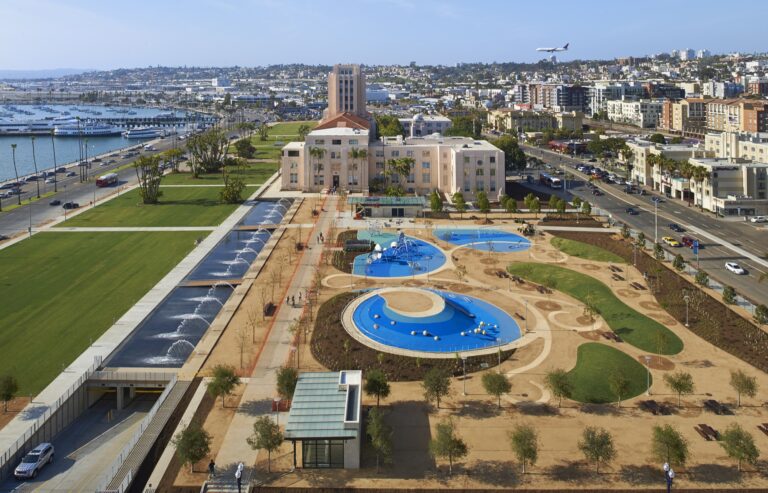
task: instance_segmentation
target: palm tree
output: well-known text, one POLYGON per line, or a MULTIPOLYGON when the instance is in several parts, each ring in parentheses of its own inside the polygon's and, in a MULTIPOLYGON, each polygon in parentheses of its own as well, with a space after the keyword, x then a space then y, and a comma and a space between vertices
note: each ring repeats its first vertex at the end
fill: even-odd
MULTIPOLYGON (((17 145, 18 144, 13 143, 12 145, 11 143, 12 151, 13 164, 16 178, 17 185, 19 183, 19 179, 18 174, 15 157, 15 152, 17 145)), ((17 195, 18 203, 18 205, 21 205, 21 201, 20 198, 21 194, 19 192, 17 195)), ((20 187, 19 190, 20 192, 20 187)))
POLYGON ((309 152, 310 156, 315 158, 315 174, 319 174, 319 167, 320 163, 319 162, 324 156, 326 152, 325 148, 315 147, 310 147, 309 152))
POLYGON ((55 148, 55 132, 53 129, 51 132, 51 138, 53 155, 54 183, 54 192, 57 192, 57 171, 56 173, 57 168, 55 148))
POLYGON ((37 198, 40 199, 40 188, 38 172, 36 161, 35 146, 35 138, 36 137, 32 136, 31 139, 33 162, 35 173, 35 174, 38 179, 35 180, 37 189, 37 198))

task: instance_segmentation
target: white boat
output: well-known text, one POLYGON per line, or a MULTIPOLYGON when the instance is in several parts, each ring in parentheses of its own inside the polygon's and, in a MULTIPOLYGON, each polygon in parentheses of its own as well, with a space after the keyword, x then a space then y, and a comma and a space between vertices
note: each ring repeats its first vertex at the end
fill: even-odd
POLYGON ((75 125, 69 124, 55 127, 54 134, 57 136, 95 136, 118 135, 122 132, 121 128, 110 125, 103 124, 81 123, 80 125, 74 124, 75 125))
POLYGON ((122 134, 125 138, 132 139, 146 139, 157 138, 165 135, 165 131, 159 128, 153 127, 137 127, 139 128, 131 129, 126 131, 122 134))

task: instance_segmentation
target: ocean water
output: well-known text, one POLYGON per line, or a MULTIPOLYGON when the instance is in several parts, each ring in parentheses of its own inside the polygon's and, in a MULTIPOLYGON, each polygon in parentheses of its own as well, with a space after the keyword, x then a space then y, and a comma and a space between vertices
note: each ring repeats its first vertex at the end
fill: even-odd
MULTIPOLYGON (((89 105, 27 105, 7 103, 0 105, 0 121, 14 122, 38 121, 48 118, 73 118, 80 116, 82 120, 112 117, 134 118, 151 116, 171 111, 153 108, 131 107, 109 107, 89 105), (135 116, 110 110, 126 110, 136 112, 135 116), (51 108, 54 112, 43 110, 39 107, 51 108), (12 106, 19 110, 14 112, 12 106)), ((56 167, 78 161, 81 155, 85 157, 85 142, 75 137, 53 137, 42 135, 36 135, 35 140, 35 154, 38 171, 49 170, 54 167, 53 148, 55 144, 56 167)), ((16 165, 19 176, 34 173, 34 166, 31 136, 0 135, 0 182, 15 178, 11 144, 16 144, 16 165)), ((114 136, 88 136, 87 149, 88 158, 143 143, 143 139, 126 139, 119 135, 114 136)), ((176 111, 177 116, 184 113, 176 111)))

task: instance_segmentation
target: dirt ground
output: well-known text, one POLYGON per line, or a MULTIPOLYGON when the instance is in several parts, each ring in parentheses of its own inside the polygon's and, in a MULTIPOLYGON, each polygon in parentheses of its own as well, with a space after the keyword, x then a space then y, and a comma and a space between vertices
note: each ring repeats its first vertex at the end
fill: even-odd
MULTIPOLYGON (((591 489, 663 486, 663 475, 650 450, 652 426, 671 423, 688 440, 691 459, 685 468, 677 469, 676 487, 721 489, 742 488, 768 488, 768 468, 765 460, 740 475, 717 442, 704 441, 693 428, 703 422, 721 431, 735 421, 752 434, 758 448, 768 454, 768 437, 757 430, 757 424, 768 422, 765 394, 768 384, 768 375, 698 337, 663 310, 646 285, 641 272, 625 264, 619 265, 624 281, 615 281, 607 264, 570 257, 551 246, 549 234, 536 235, 532 249, 514 253, 480 252, 432 240, 447 253, 448 262, 442 270, 412 279, 381 281, 346 275, 323 260, 317 278, 322 279, 312 317, 322 303, 339 294, 364 287, 405 285, 434 287, 466 293, 485 299, 513 315, 525 334, 518 350, 499 367, 512 383, 512 392, 502 398, 502 410, 482 389, 480 372, 452 379, 452 394, 437 409, 425 402, 420 382, 392 382, 390 397, 382 402, 394 431, 394 463, 375 472, 375 459, 366 446, 362 470, 291 471, 290 444, 273 456, 271 484, 284 487, 331 486, 409 488, 476 488, 501 487, 591 489), (636 407, 644 395, 622 402, 622 407, 587 405, 565 400, 561 409, 542 384, 546 370, 574 367, 578 345, 597 339, 643 362, 646 354, 630 345, 601 339, 596 331, 608 329, 599 317, 593 324, 584 315, 581 303, 558 292, 540 293, 529 283, 517 283, 496 274, 513 261, 555 263, 596 278, 609 285, 623 302, 667 326, 684 341, 684 350, 677 355, 654 359, 650 365, 653 382, 650 389, 653 399, 671 404, 675 411, 671 416, 654 416, 636 407), (429 458, 428 443, 437 422, 450 417, 456 422, 458 431, 469 447, 469 456, 454 467, 454 477, 448 477, 446 463, 429 458), (619 456, 597 476, 576 447, 584 426, 601 426, 612 431, 619 456), (510 451, 507 435, 514 425, 522 423, 532 424, 539 432, 539 461, 523 476, 510 451), (739 369, 757 377, 760 390, 756 399, 742 398, 742 408, 735 408, 736 395, 729 385, 729 371, 739 369), (663 375, 678 368, 691 373, 696 386, 695 394, 684 397, 682 409, 676 409, 677 397, 664 385, 663 375), (711 397, 733 406, 734 416, 718 416, 703 410, 702 401, 711 397), (636 289, 631 283, 639 283, 647 289, 636 289)), ((248 323, 247 311, 255 309, 260 318, 259 292, 265 288, 264 280, 278 270, 285 279, 275 290, 280 293, 292 274, 285 266, 284 254, 275 251, 211 355, 210 362, 239 362, 237 327, 248 323)), ((325 369, 310 352, 306 337, 299 346, 301 371, 325 369)), ((255 342, 247 347, 249 365, 255 362, 269 322, 256 323, 255 342)), ((498 219, 494 225, 514 232, 517 227, 512 220, 498 219)), ((422 229, 405 232, 428 241, 432 234, 422 229)), ((284 250, 294 239, 283 237, 277 247, 284 250)), ((265 471, 266 454, 260 454, 259 470, 265 471)), ((452 220, 432 220, 433 225, 458 223, 452 220)), ((311 217, 311 203, 307 201, 302 206, 311 217)), ((365 397, 365 406, 375 405, 375 400, 365 397)))

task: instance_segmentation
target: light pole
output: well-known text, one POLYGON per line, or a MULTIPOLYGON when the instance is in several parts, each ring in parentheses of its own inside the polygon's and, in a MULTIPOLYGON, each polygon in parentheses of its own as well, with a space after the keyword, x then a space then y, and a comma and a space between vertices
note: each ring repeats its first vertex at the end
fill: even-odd
POLYGON ((655 201, 654 202, 654 217, 655 237, 654 241, 657 245, 658 243, 658 200, 657 200, 655 201))
POLYGON ((54 182, 54 192, 57 192, 57 168, 55 148, 55 132, 53 129, 51 132, 51 139, 53 155, 53 160, 54 182))
POLYGON ((16 178, 16 188, 18 191, 17 195, 18 205, 21 205, 21 198, 20 200, 21 194, 21 189, 19 183, 18 173, 16 165, 15 155, 15 151, 17 146, 18 145, 14 143, 12 144, 11 145, 12 151, 12 155, 14 170, 16 178))
POLYGON ((528 302, 529 301, 525 300, 525 314, 524 318, 525 324, 525 331, 527 334, 528 330, 528 315, 527 310, 528 302))
POLYGON ((645 354, 644 358, 646 363, 647 369, 647 384, 646 395, 651 395, 650 390, 650 366, 651 356, 645 354))
POLYGON ((462 382, 463 380, 463 395, 465 396, 467 395, 466 388, 466 356, 462 356, 463 368, 463 377, 462 382))
POLYGON ((279 419, 280 405, 281 399, 280 397, 276 397, 274 400, 274 401, 276 404, 276 423, 279 428, 279 419))
POLYGON ((682 296, 686 306, 686 319, 685 326, 689 328, 689 308, 690 296, 686 294, 686 295, 682 296))
POLYGON ((497 350, 498 356, 498 367, 500 367, 501 363, 501 338, 497 337, 496 340, 498 347, 498 352, 497 350))
POLYGON ((37 194, 37 198, 40 199, 40 188, 38 172, 36 161, 35 146, 35 137, 33 136, 32 135, 31 140, 32 151, 34 170, 35 170, 37 194))

